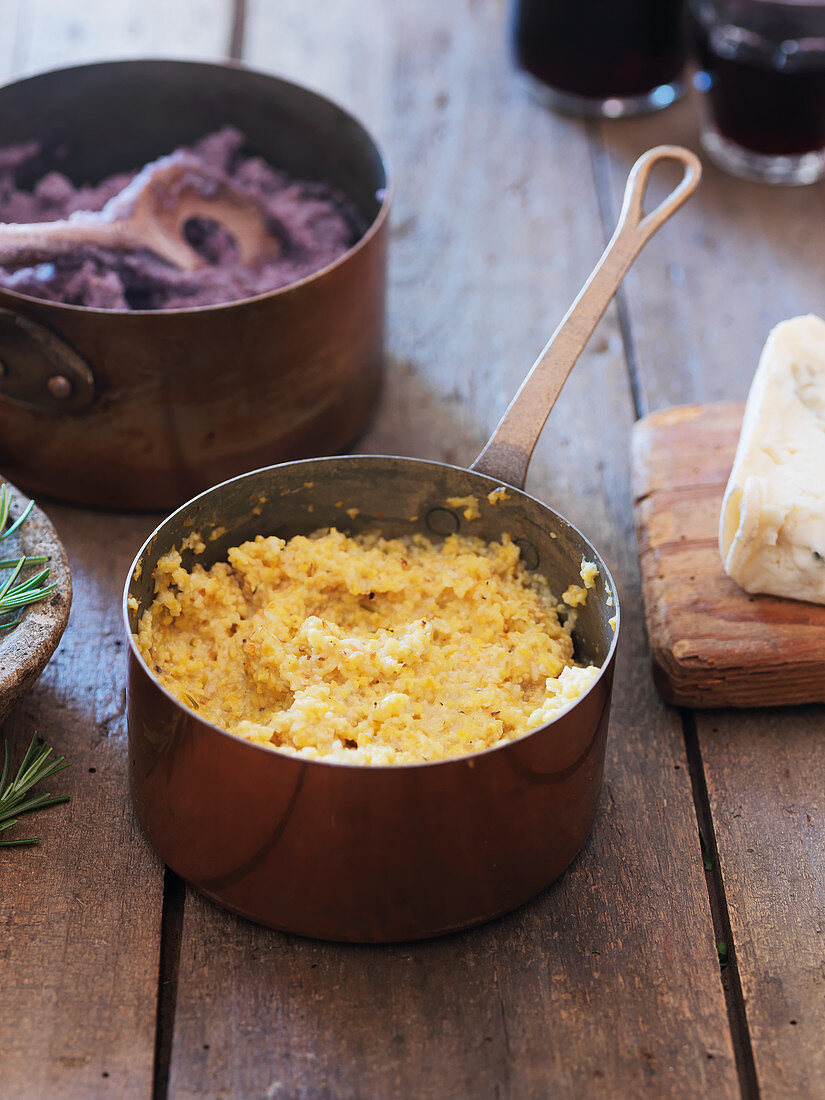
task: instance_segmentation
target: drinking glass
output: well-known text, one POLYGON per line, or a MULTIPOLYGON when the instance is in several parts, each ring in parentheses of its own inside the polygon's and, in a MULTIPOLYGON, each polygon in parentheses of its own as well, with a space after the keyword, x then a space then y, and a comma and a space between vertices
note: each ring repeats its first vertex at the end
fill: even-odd
POLYGON ((685 90, 682 75, 685 58, 683 27, 683 0, 515 0, 512 10, 512 40, 515 59, 532 94, 551 107, 562 112, 586 116, 617 117, 662 109, 672 103, 685 90))
POLYGON ((691 38, 700 69, 694 80, 704 95, 702 143, 712 160, 722 168, 741 177, 778 184, 810 184, 822 178, 825 173, 825 4, 819 0, 689 0, 691 38))

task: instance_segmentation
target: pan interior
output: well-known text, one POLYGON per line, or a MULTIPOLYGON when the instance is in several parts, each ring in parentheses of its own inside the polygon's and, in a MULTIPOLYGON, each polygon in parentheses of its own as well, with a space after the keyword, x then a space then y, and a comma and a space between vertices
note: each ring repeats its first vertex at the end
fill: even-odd
POLYGON ((390 538, 419 532, 437 541, 453 532, 494 541, 506 533, 519 543, 525 564, 543 573, 557 597, 571 584, 581 584, 581 559, 594 561, 600 573, 585 605, 577 609, 573 634, 577 661, 602 666, 616 637, 609 620, 617 614, 612 580, 601 558, 588 541, 564 519, 527 495, 507 486, 506 497, 492 504, 486 496, 500 484, 490 478, 438 463, 391 457, 352 456, 304 461, 266 468, 223 483, 183 506, 161 525, 143 548, 127 591, 134 601, 129 612, 130 629, 134 633, 140 616, 154 600, 153 570, 158 558, 172 549, 178 549, 198 533, 206 547, 199 555, 192 549, 182 550, 184 567, 190 568, 197 561, 205 567, 225 558, 229 548, 258 535, 275 535, 286 538, 332 525, 350 534, 377 529, 390 538), (466 520, 463 508, 449 506, 448 498, 472 496, 478 501, 479 519, 466 520))

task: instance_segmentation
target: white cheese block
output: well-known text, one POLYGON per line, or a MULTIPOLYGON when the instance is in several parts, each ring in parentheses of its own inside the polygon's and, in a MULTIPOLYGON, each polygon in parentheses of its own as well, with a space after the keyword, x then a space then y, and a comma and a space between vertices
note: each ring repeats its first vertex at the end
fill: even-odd
POLYGON ((774 328, 766 342, 749 394, 739 444, 722 506, 719 543, 726 573, 748 592, 769 594, 825 604, 825 321, 811 314, 783 322, 774 328))

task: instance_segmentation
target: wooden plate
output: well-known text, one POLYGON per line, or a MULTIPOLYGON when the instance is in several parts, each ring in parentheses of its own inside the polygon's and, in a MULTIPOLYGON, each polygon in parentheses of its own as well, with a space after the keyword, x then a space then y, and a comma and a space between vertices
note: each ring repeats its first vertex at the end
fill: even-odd
POLYGON ((635 424, 633 442, 634 505, 649 640, 655 682, 667 702, 694 707, 750 707, 825 702, 825 606, 772 596, 748 594, 724 573, 718 543, 719 514, 741 427, 744 405, 737 403, 674 407, 651 415, 635 424))
MULTIPOLYGON (((72 597, 70 569, 65 551, 51 523, 41 510, 35 507, 21 528, 9 538, 0 542, 0 559, 5 560, 21 557, 41 555, 49 558, 50 580, 57 581, 58 587, 52 595, 25 608, 20 624, 10 632, 0 634, 0 723, 4 720, 17 701, 31 689, 51 657, 67 625, 72 597)), ((28 498, 0 476, 0 483, 8 486, 12 494, 10 522, 19 516, 28 503, 28 498)), ((0 579, 7 571, 1 570, 0 579)))

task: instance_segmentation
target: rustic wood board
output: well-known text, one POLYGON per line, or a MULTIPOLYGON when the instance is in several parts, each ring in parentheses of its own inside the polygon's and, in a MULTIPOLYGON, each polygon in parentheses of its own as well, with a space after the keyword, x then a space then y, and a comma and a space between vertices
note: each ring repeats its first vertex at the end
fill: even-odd
POLYGON ((663 697, 670 702, 693 707, 737 706, 771 706, 825 701, 825 606, 747 593, 724 574, 717 543, 718 517, 741 426, 743 407, 739 402, 681 406, 649 415, 635 425, 633 441, 634 503, 647 623, 654 677, 663 697))

